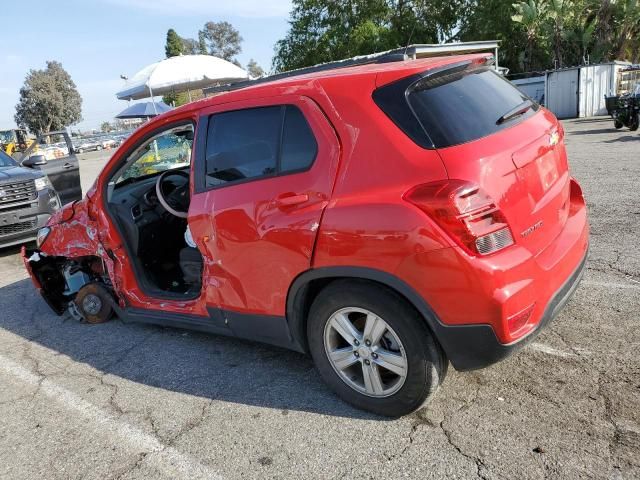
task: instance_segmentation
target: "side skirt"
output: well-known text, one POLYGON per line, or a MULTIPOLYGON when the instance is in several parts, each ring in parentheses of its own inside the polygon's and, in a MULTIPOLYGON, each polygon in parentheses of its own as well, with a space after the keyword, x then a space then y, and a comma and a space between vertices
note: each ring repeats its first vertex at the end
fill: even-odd
POLYGON ((284 316, 269 316, 243 313, 208 307, 209 317, 174 313, 163 311, 129 308, 115 308, 117 314, 124 323, 144 323, 234 337, 268 344, 300 352, 304 352, 303 348, 295 341, 290 333, 288 324, 284 316))

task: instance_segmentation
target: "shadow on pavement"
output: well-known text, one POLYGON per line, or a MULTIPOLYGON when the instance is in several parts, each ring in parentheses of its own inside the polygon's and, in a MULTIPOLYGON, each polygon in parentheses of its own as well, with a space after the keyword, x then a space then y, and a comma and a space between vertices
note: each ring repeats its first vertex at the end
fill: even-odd
POLYGON ((604 143, 610 143, 625 142, 636 141, 640 141, 640 133, 638 133, 634 135, 628 135, 609 140, 604 141, 604 143))
POLYGON ((15 246, 0 248, 0 258, 9 257, 19 256, 21 247, 20 245, 16 246, 15 246))
POLYGON ((611 128, 602 128, 590 130, 574 131, 569 133, 570 136, 578 136, 598 134, 609 134, 613 133, 617 131, 612 125, 611 128))
POLYGON ((126 324, 117 319, 98 325, 81 324, 66 314, 60 318, 52 312, 41 297, 37 295, 30 280, 25 279, 0 288, 0 327, 24 338, 67 356, 76 362, 85 363, 102 372, 149 386, 221 401, 285 410, 297 410, 335 416, 368 419, 385 419, 353 408, 336 397, 321 380, 309 357, 286 350, 231 338, 139 324, 126 324))
POLYGON ((611 122, 613 121, 611 117, 609 116, 601 116, 597 117, 592 117, 577 119, 570 119, 562 120, 563 122, 566 121, 576 124, 594 123, 607 122, 611 122))

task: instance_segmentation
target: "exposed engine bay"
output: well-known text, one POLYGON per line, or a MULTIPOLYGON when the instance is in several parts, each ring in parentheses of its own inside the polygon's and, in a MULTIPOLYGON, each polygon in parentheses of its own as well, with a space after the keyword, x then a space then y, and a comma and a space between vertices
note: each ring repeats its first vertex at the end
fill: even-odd
POLYGON ((32 270, 40 284, 47 286, 42 291, 43 297, 55 312, 61 314, 67 309, 76 320, 92 323, 101 323, 110 319, 117 305, 113 291, 113 287, 104 262, 96 257, 83 257, 70 260, 64 257, 49 257, 34 251, 29 258, 32 270))

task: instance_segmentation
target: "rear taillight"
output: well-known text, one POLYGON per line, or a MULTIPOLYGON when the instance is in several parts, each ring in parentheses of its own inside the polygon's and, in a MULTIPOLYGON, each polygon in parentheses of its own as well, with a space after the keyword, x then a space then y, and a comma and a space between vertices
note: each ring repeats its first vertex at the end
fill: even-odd
POLYGON ((446 232, 458 243, 470 253, 476 255, 486 255, 495 252, 513 244, 513 238, 506 219, 491 197, 481 190, 477 185, 461 180, 447 180, 417 186, 408 191, 404 196, 405 200, 415 205, 428 215, 446 232))

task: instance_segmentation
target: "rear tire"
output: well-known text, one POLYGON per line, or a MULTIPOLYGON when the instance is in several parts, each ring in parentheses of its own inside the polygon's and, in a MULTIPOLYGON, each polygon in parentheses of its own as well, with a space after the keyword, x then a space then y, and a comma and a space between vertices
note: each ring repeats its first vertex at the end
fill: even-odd
POLYGON ((615 129, 621 129, 623 127, 623 123, 620 121, 615 119, 614 124, 615 129))
POLYGON ((401 297, 389 289, 359 280, 340 280, 331 284, 320 292, 312 304, 308 318, 307 331, 309 347, 316 366, 325 382, 344 400, 361 409, 385 416, 396 417, 408 414, 420 408, 432 398, 447 373, 448 362, 442 350, 428 329, 422 316, 401 297), (352 334, 344 335, 345 327, 352 334))
POLYGON ((631 131, 637 131, 640 125, 640 114, 635 114, 632 120, 629 125, 630 132, 631 131))

